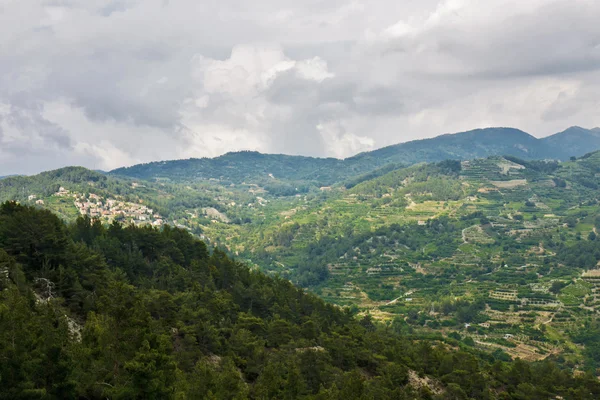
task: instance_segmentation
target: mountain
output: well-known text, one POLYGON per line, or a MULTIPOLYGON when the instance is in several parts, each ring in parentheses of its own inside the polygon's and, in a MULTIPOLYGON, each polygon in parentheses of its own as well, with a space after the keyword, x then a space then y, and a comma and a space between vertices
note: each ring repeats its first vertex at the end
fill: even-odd
POLYGON ((562 132, 546 137, 540 140, 552 148, 561 150, 561 160, 571 156, 580 156, 589 152, 600 148, 600 128, 595 128, 590 130, 575 126, 573 126, 562 132))
POLYGON ((538 159, 552 159, 565 160, 572 156, 580 156, 592 150, 600 149, 600 135, 598 131, 573 128, 548 138, 538 139, 520 130, 511 128, 486 128, 403 143, 364 153, 342 160, 331 158, 319 158, 296 156, 263 154, 256 152, 244 152, 228 153, 220 157, 156 162, 113 170, 109 174, 133 177, 139 179, 164 179, 175 181, 217 180, 223 183, 239 184, 244 182, 267 186, 292 194, 296 193, 295 188, 309 186, 329 186, 391 164, 408 165, 424 162, 436 162, 448 159, 466 160, 497 155, 509 155, 529 160, 538 159))
POLYGON ((415 164, 421 162, 434 162, 449 159, 465 160, 488 157, 494 155, 511 155, 528 159, 536 159, 553 158, 557 156, 555 149, 541 143, 540 140, 520 130, 511 128, 487 128, 452 134, 446 134, 433 138, 413 141, 390 146, 358 155, 347 160, 351 161, 378 160, 383 163, 390 162, 402 162, 408 164, 415 164))

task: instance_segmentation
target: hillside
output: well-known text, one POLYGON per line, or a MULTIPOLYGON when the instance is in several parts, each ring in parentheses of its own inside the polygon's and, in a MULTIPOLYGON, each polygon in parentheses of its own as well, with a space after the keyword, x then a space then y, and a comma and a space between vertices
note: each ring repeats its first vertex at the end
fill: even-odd
POLYGON ((449 159, 467 160, 478 158, 483 158, 494 155, 512 155, 527 159, 565 158, 557 149, 522 131, 510 128, 488 128, 453 134, 442 135, 431 139, 426 139, 398 144, 355 156, 349 160, 379 159, 388 162, 397 162, 401 161, 408 164, 413 164, 421 162, 434 162, 449 159))
POLYGON ((595 240, 600 224, 599 186, 600 154, 596 151, 573 162, 560 163, 521 160, 515 157, 494 157, 463 162, 450 161, 398 169, 359 183, 348 189, 341 187, 315 197, 300 197, 286 206, 274 199, 255 216, 260 223, 239 226, 216 223, 205 230, 213 240, 274 274, 280 274, 306 286, 330 302, 351 306, 382 321, 394 321, 397 315, 408 316, 405 330, 419 333, 454 332, 464 339, 471 338, 479 348, 500 349, 515 357, 539 360, 559 354, 570 368, 594 369, 600 362, 594 354, 596 342, 585 339, 590 348, 583 351, 574 344, 583 344, 581 325, 593 331, 600 308, 594 272, 600 259, 600 241, 595 240))
MULTIPOLYGON (((157 227, 166 224, 178 226, 180 217, 186 218, 186 227, 200 234, 199 224, 210 223, 210 216, 219 215, 231 204, 249 204, 257 200, 249 191, 255 186, 241 185, 237 188, 233 189, 206 182, 199 182, 184 186, 160 182, 137 181, 126 177, 118 177, 107 175, 80 167, 68 167, 31 176, 8 177, 0 181, 0 202, 12 200, 49 209, 67 221, 73 221, 78 215, 87 215, 106 223, 116 220, 122 223, 138 225, 152 224, 157 227), (196 222, 189 221, 189 212, 193 208, 196 222)), ((227 221, 237 222, 247 218, 246 210, 229 210, 227 221)))
POLYGON ((72 221, 81 212, 109 225, 117 221, 136 226, 177 226, 192 232, 240 260, 272 276, 279 276, 305 287, 328 302, 348 307, 355 312, 386 324, 395 324, 398 331, 415 338, 441 337, 445 340, 457 340, 474 350, 534 361, 551 360, 567 370, 594 372, 600 367, 600 334, 597 266, 600 261, 600 240, 596 240, 600 222, 600 152, 592 152, 573 161, 557 162, 526 160, 512 156, 482 158, 462 162, 454 160, 403 167, 396 164, 349 178, 342 184, 320 190, 315 187, 294 196, 278 196, 255 184, 222 185, 215 181, 178 184, 100 175, 81 169, 66 169, 14 181, 9 187, 22 203, 57 210, 64 219, 72 221), (45 194, 34 191, 49 186, 62 185, 64 190, 45 194))
POLYGON ((204 180, 217 180, 224 184, 254 183, 280 193, 293 194, 304 192, 310 187, 329 186, 390 164, 407 165, 423 162, 436 162, 448 159, 466 160, 497 155, 510 155, 525 159, 551 159, 566 160, 573 156, 580 156, 590 151, 600 148, 600 134, 596 131, 579 128, 572 128, 548 138, 538 139, 520 130, 509 128, 488 128, 453 134, 442 135, 435 138, 407 142, 360 154, 344 160, 281 155, 274 155, 251 152, 229 153, 213 159, 208 158, 157 162, 116 169, 111 174, 139 179, 166 180, 177 182, 190 182, 204 180))
POLYGON ((600 395, 600 384, 591 376, 575 376, 551 363, 529 364, 522 361, 508 362, 501 350, 487 357, 454 339, 433 338, 419 342, 398 334, 403 325, 399 322, 386 327, 375 324, 368 316, 357 320, 348 312, 330 305, 280 279, 269 278, 217 252, 209 254, 206 246, 181 230, 126 227, 115 224, 107 228, 83 218, 66 227, 51 213, 9 203, 0 206, 0 314, 1 398, 73 399, 77 398, 170 399, 193 398, 224 399, 375 399, 552 398, 593 399, 600 395))
POLYGON ((331 158, 327 159, 297 156, 262 154, 257 152, 245 151, 244 152, 228 153, 222 156, 211 159, 207 158, 158 162, 117 169, 110 173, 114 175, 120 175, 143 179, 166 179, 176 181, 187 181, 216 179, 226 184, 231 183, 241 184, 242 182, 268 184, 276 184, 279 180, 296 182, 300 181, 331 182, 340 179, 340 175, 344 176, 362 172, 361 170, 343 172, 343 161, 331 158))

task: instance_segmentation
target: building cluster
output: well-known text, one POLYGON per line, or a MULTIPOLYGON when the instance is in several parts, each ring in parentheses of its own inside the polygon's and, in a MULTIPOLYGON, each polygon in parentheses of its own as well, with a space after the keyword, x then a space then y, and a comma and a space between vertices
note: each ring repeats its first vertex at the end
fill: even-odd
POLYGON ((95 194, 90 194, 86 197, 85 195, 74 195, 75 199, 74 203, 80 214, 109 221, 116 219, 134 223, 135 224, 151 224, 154 226, 161 226, 164 222, 161 216, 152 209, 147 207, 146 205, 118 200, 109 198, 105 199, 95 194))
MULTIPOLYGON (((70 191, 61 186, 58 191, 53 193, 51 197, 60 197, 73 200, 73 203, 79 214, 88 216, 92 218, 97 218, 104 222, 110 223, 115 220, 117 220, 127 224, 131 223, 137 225, 150 225, 159 227, 167 223, 159 213, 145 205, 140 201, 139 203, 126 201, 122 199, 101 196, 93 193, 85 194, 70 191)), ((46 207, 45 201, 35 194, 29 194, 28 201, 37 205, 46 207)), ((53 203, 50 199, 48 199, 50 208, 53 203)))

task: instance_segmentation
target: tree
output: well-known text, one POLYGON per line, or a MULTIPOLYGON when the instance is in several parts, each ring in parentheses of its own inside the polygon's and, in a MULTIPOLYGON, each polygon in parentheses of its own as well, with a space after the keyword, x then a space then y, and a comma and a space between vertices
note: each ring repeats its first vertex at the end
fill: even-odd
POLYGON ((144 399, 167 399, 175 397, 175 389, 176 365, 169 353, 170 342, 167 336, 159 336, 151 335, 143 341, 141 346, 131 361, 125 363, 124 368, 129 374, 131 378, 131 382, 129 386, 122 389, 120 396, 126 395, 126 397, 144 399))

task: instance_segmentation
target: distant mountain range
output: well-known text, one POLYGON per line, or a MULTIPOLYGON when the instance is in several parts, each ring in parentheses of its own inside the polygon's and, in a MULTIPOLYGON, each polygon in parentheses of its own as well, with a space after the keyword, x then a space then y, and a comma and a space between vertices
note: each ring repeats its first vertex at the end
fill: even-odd
POLYGON ((219 157, 155 162, 112 170, 111 174, 143 179, 165 179, 173 181, 217 180, 236 184, 244 182, 263 185, 270 184, 291 184, 308 183, 326 186, 346 180, 357 175, 369 173, 383 167, 388 170, 395 165, 401 166, 427 162, 435 162, 448 159, 465 160, 500 155, 509 155, 528 160, 537 159, 566 160, 573 156, 577 157, 600 148, 600 128, 586 129, 579 127, 572 127, 562 132, 539 139, 523 131, 512 128, 490 128, 473 130, 460 133, 443 135, 430 139, 416 140, 362 153, 346 159, 324 158, 267 154, 249 151, 228 153, 219 157))

